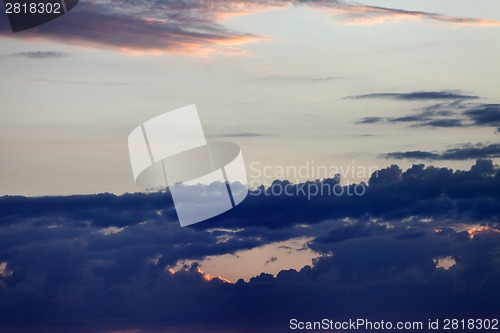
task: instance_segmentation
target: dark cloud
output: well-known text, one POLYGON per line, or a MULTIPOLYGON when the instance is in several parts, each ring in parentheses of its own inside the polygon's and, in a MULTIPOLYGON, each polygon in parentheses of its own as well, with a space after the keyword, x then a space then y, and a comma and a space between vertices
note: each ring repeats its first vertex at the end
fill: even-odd
MULTIPOLYGON (((249 226, 276 229, 306 221, 311 224, 331 219, 370 217, 387 219, 403 218, 417 214, 428 217, 451 217, 463 219, 473 216, 475 221, 482 216, 494 221, 500 217, 495 214, 485 215, 474 205, 465 204, 464 200, 485 200, 485 202, 497 202, 499 194, 494 189, 500 185, 500 169, 490 160, 478 160, 470 171, 454 171, 446 168, 426 167, 417 164, 405 171, 394 165, 374 172, 368 183, 353 184, 346 186, 340 185, 338 178, 313 181, 298 184, 277 180, 268 188, 260 187, 252 191, 244 202, 223 215, 183 230, 218 228, 224 227, 233 228, 249 226), (480 187, 484 190, 483 197, 474 198, 480 187), (480 173, 475 172, 479 165, 484 170, 480 173), (444 202, 448 203, 435 210, 436 206, 444 202), (459 205, 462 209, 456 210, 459 205)), ((137 226, 144 222, 175 228, 178 224, 176 215, 169 192, 166 192, 145 194, 141 193, 118 195, 109 194, 30 198, 22 197, 2 197, 0 201, 0 216, 5 226, 18 224, 20 220, 33 225, 59 224, 63 220, 66 226, 104 228, 137 226)), ((498 145, 490 145, 487 149, 498 149, 498 145)), ((493 211, 500 212, 500 206, 493 211)))
POLYGON ((386 158, 391 159, 401 159, 422 160, 433 160, 440 159, 441 155, 441 154, 437 153, 422 151, 408 151, 404 152, 395 152, 389 153, 382 155, 386 158))
POLYGON ((8 57, 21 58, 21 57, 31 59, 38 59, 36 60, 43 59, 58 58, 67 57, 70 55, 69 53, 56 51, 31 51, 27 52, 22 52, 12 53, 8 55, 8 57))
POLYGON ((465 126, 462 120, 458 119, 434 119, 436 120, 432 120, 418 124, 417 126, 426 127, 461 127, 465 126))
POLYGON ((267 189, 259 189, 256 195, 252 194, 236 209, 227 213, 226 220, 214 219, 211 223, 221 223, 225 226, 243 226, 251 224, 271 228, 281 228, 286 225, 306 221, 310 224, 330 219, 359 218, 401 219, 410 216, 468 220, 488 219, 497 220, 500 212, 499 198, 494 186, 500 186, 500 171, 492 162, 479 160, 475 165, 480 165, 484 172, 476 173, 477 167, 465 172, 443 168, 427 167, 416 165, 404 172, 395 165, 374 173, 367 184, 356 184, 341 187, 335 179, 293 185, 285 181, 276 181, 267 189), (478 192, 482 193, 479 199, 475 197, 478 192), (355 191, 364 195, 354 195, 355 191), (293 195, 285 195, 286 191, 293 195))
POLYGON ((453 101, 449 102, 443 102, 424 107, 418 113, 397 117, 382 117, 372 116, 363 118, 356 123, 363 124, 386 123, 390 124, 403 123, 415 127, 429 127, 444 128, 478 126, 497 127, 500 123, 500 104, 495 104, 473 103, 468 100, 479 98, 478 96, 462 94, 458 92, 411 92, 409 93, 382 93, 354 96, 349 98, 385 98, 396 99, 406 101, 418 100, 449 99, 453 101))
MULTIPOLYGON (((405 171, 394 165, 376 172, 364 186, 364 195, 317 196, 273 194, 273 188, 254 192, 244 202, 228 213, 191 227, 180 228, 168 192, 118 195, 107 194, 61 197, 0 197, 0 326, 3 332, 91 332, 102 333, 116 331, 159 332, 163 331, 188 332, 210 331, 225 332, 289 332, 288 321, 295 317, 301 320, 348 319, 353 316, 378 320, 425 320, 429 317, 489 317, 500 312, 499 265, 500 169, 488 160, 479 160, 469 171, 461 171, 416 165, 405 171), (283 270, 276 277, 265 273, 256 276, 249 281, 228 282, 205 274, 196 263, 177 272, 167 269, 179 260, 200 260, 209 255, 230 254, 297 237, 310 237, 309 248, 323 255, 300 270, 283 270), (436 267, 435 259, 451 256, 457 263, 448 270, 436 267)), ((310 185, 338 184, 338 179, 292 185, 291 191, 310 185)), ((276 180, 274 190, 289 183, 276 180)), ((270 253, 269 262, 281 260, 270 253)))
POLYGON ((386 121, 386 119, 382 117, 366 117, 356 123, 363 124, 368 124, 381 123, 386 121))
POLYGON ((464 112, 464 115, 468 117, 472 121, 473 121, 475 125, 484 126, 500 126, 500 104, 484 104, 479 106, 472 108, 464 112))
POLYGON ((3 24, 2 35, 13 36, 17 38, 43 38, 61 42, 134 53, 142 52, 153 53, 178 53, 202 55, 212 52, 220 46, 220 51, 228 53, 239 52, 232 46, 264 39, 264 37, 249 33, 240 33, 219 24, 223 17, 237 16, 254 12, 260 8, 260 4, 252 5, 249 1, 245 7, 241 7, 239 3, 231 2, 221 5, 217 3, 194 0, 180 3, 175 1, 148 1, 122 0, 114 1, 111 7, 108 2, 97 0, 82 2, 74 10, 55 21, 40 26, 36 29, 31 29, 15 35, 9 32, 7 24, 3 24))
POLYGON ((348 98, 355 99, 390 99, 406 101, 446 100, 467 99, 476 99, 480 97, 473 95, 469 95, 459 91, 415 91, 417 92, 399 93, 377 93, 361 95, 351 96, 348 98))
MULTIPOLYGON (((218 52, 230 54, 240 54, 244 51, 233 46, 266 39, 265 36, 236 31, 224 25, 224 21, 232 17, 254 14, 280 8, 285 9, 293 6, 304 5, 326 11, 338 19, 350 24, 375 24, 390 20, 399 20, 403 18, 433 20, 448 24, 482 26, 499 26, 500 22, 486 19, 457 17, 439 14, 371 6, 341 1, 318 0, 314 1, 294 0, 250 0, 208 1, 200 0, 176 1, 160 1, 115 0, 111 7, 107 1, 97 0, 82 2, 69 13, 51 22, 15 35, 16 38, 42 38, 65 43, 76 44, 87 47, 106 48, 126 52, 169 53, 203 55, 218 52)), ((0 35, 14 37, 5 19, 0 25, 0 35)))
POLYGON ((424 19, 462 26, 472 25, 473 26, 496 26, 500 24, 498 21, 494 21, 472 18, 458 17, 441 14, 425 12, 374 6, 367 6, 359 3, 337 0, 332 1, 326 0, 297 0, 296 2, 300 4, 306 4, 313 7, 324 8, 334 8, 336 13, 332 14, 340 20, 350 24, 357 24, 362 25, 377 24, 388 21, 397 21, 403 19, 424 19))
POLYGON ((480 145, 468 145, 461 147, 448 149, 443 152, 410 151, 404 152, 394 152, 383 155, 387 158, 396 159, 426 160, 458 160, 479 159, 500 157, 500 144, 488 144, 484 145, 478 144, 480 145))
POLYGON ((337 80, 340 79, 337 77, 315 77, 311 78, 304 78, 303 81, 310 81, 317 82, 337 80))

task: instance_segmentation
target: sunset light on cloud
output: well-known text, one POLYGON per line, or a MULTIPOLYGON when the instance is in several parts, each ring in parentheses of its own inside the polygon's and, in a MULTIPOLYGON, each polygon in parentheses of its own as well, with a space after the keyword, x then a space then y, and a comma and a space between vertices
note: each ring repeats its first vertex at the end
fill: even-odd
POLYGON ((500 230, 493 228, 492 228, 489 226, 483 226, 479 227, 475 227, 467 231, 469 232, 470 238, 473 238, 481 234, 486 234, 490 233, 491 234, 496 233, 500 233, 500 230))
MULTIPOLYGON (((500 21, 390 8, 355 4, 350 2, 321 0, 315 1, 268 0, 260 1, 241 0, 235 1, 208 1, 196 0, 184 3, 154 1, 147 3, 127 0, 111 1, 95 0, 81 3, 78 9, 80 13, 40 27, 33 31, 26 31, 19 37, 36 40, 45 39, 84 47, 103 48, 133 54, 187 54, 197 56, 206 56, 213 53, 238 54, 224 47, 248 44, 269 39, 269 36, 256 34, 252 32, 242 32, 229 28, 225 24, 227 20, 241 16, 254 15, 278 9, 285 10, 295 6, 310 7, 326 12, 341 23, 356 25, 366 25, 381 24, 388 21, 413 20, 425 19, 458 26, 475 26, 479 27, 500 26, 500 21)), ((5 37, 10 36, 4 23, 1 35, 5 37)))
POLYGON ((412 20, 427 20, 436 21, 443 24, 450 24, 460 26, 475 26, 479 27, 500 26, 500 21, 474 18, 453 16, 442 14, 398 9, 370 6, 350 4, 345 2, 332 3, 331 1, 318 1, 318 3, 312 6, 317 6, 323 9, 328 9, 328 12, 338 19, 343 23, 355 25, 366 25, 381 24, 385 22, 395 22, 407 19, 412 20))

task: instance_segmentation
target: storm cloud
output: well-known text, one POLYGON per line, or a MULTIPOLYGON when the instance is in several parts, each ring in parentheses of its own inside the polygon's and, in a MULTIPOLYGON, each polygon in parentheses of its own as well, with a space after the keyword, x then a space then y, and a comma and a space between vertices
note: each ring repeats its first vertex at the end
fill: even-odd
POLYGON ((27 52, 18 52, 7 55, 8 57, 19 58, 24 58, 40 60, 41 59, 46 59, 68 57, 70 53, 55 51, 31 51, 27 52))
MULTIPOLYGON (((278 187, 291 183, 276 180, 270 188, 255 189, 243 203, 225 214, 191 227, 180 228, 169 192, 115 195, 107 194, 33 198, 10 196, 0 198, 0 324, 4 332, 158 332, 163 331, 190 332, 207 331, 230 332, 287 332, 289 318, 311 320, 327 318, 346 320, 354 315, 375 320, 398 320, 405 318, 416 320, 452 316, 489 316, 498 314, 500 290, 497 282, 499 278, 500 169, 489 160, 479 160, 467 171, 415 165, 405 171, 395 165, 376 171, 363 187, 365 194, 358 196, 348 194, 307 196, 298 191, 295 196, 277 192, 278 187), (207 256, 230 254, 297 237, 308 237, 313 239, 306 245, 320 255, 311 264, 300 269, 283 270, 275 276, 265 273, 259 274, 248 281, 230 281, 204 273, 196 262, 177 271, 171 269, 180 260, 201 260, 207 256), (452 258, 455 263, 446 269, 435 263, 444 258, 452 258)), ((290 185, 294 187, 327 184, 340 186, 338 178, 290 185)), ((278 257, 271 255, 267 262, 281 261, 278 257)))

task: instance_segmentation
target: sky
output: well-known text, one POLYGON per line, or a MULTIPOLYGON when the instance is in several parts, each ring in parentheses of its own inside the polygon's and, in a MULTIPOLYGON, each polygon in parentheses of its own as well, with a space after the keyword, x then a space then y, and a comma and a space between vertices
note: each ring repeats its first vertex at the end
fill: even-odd
MULTIPOLYGON (((405 6, 383 2, 367 2, 365 6, 333 1, 229 1, 217 2, 187 1, 181 6, 169 1, 135 2, 84 1, 63 17, 31 30, 13 34, 2 16, 1 39, 2 142, 10 142, 1 146, 1 194, 62 195, 106 192, 119 193, 139 191, 131 176, 126 137, 137 125, 164 112, 196 103, 207 136, 213 141, 231 140, 241 145, 247 166, 254 162, 267 166, 303 165, 308 161, 322 165, 344 167, 351 165, 384 167, 392 162, 385 154, 396 152, 419 151, 441 153, 471 145, 488 146, 498 141, 498 97, 496 88, 500 70, 496 64, 500 46, 497 39, 499 5, 488 1, 432 1, 405 2, 405 6), (362 122, 367 118, 398 118, 417 115, 431 107, 450 112, 411 122, 362 122), (460 113, 492 103, 493 120, 480 124, 460 113), (454 91, 458 96, 421 95, 416 98, 400 98, 375 94, 426 92, 436 93, 454 91), (463 118, 463 124, 450 125, 449 120, 463 118), (373 98, 355 98, 372 94, 373 98)), ((463 159, 427 159, 425 163, 460 168, 469 168, 476 157, 498 158, 498 146, 492 152, 463 159)), ((399 162, 409 167, 413 161, 405 158, 399 162)))
POLYGON ((283 0, 160 1, 116 0, 82 0, 69 12, 51 22, 14 34, 4 13, 0 14, 0 299, 0 327, 2 332, 93 332, 102 333, 211 332, 288 332, 291 317, 303 320, 366 318, 374 320, 427 320, 431 318, 497 318, 500 311, 500 224, 500 96, 498 92, 500 43, 500 3, 484 0, 397 1, 283 0), (189 227, 180 228, 170 192, 146 190, 134 184, 126 139, 132 130, 152 117, 195 103, 208 141, 232 141, 241 147, 251 191, 244 202, 225 214, 189 227), (341 186, 342 194, 306 195, 299 190, 316 186, 341 186), (294 196, 275 190, 288 187, 294 196))

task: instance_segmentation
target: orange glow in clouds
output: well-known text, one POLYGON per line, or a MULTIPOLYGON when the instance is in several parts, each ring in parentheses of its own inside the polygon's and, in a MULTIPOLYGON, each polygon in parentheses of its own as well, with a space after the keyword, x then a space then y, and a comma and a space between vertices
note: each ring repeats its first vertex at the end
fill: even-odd
POLYGON ((475 237, 477 235, 487 233, 500 233, 500 230, 492 228, 488 226, 482 226, 480 227, 475 227, 469 230, 468 231, 469 235, 471 239, 475 237))
POLYGON ((98 49, 107 49, 132 55, 149 54, 157 55, 166 54, 188 55, 202 57, 213 55, 227 55, 231 56, 248 55, 247 51, 232 47, 270 39, 257 34, 236 31, 224 25, 224 22, 236 17, 252 15, 277 10, 286 10, 295 6, 307 6, 327 13, 345 25, 369 25, 406 20, 424 20, 459 26, 491 27, 500 25, 500 21, 445 15, 441 14, 373 6, 336 1, 314 1, 297 2, 290 0, 274 0, 254 2, 249 0, 223 1, 201 1, 197 0, 187 1, 191 6, 185 7, 165 4, 156 10, 146 4, 136 4, 127 0, 116 1, 118 10, 95 1, 94 6, 86 7, 86 11, 72 13, 73 21, 63 24, 59 21, 14 35, 9 31, 0 31, 0 37, 21 38, 36 40, 51 40, 67 44, 98 49))

